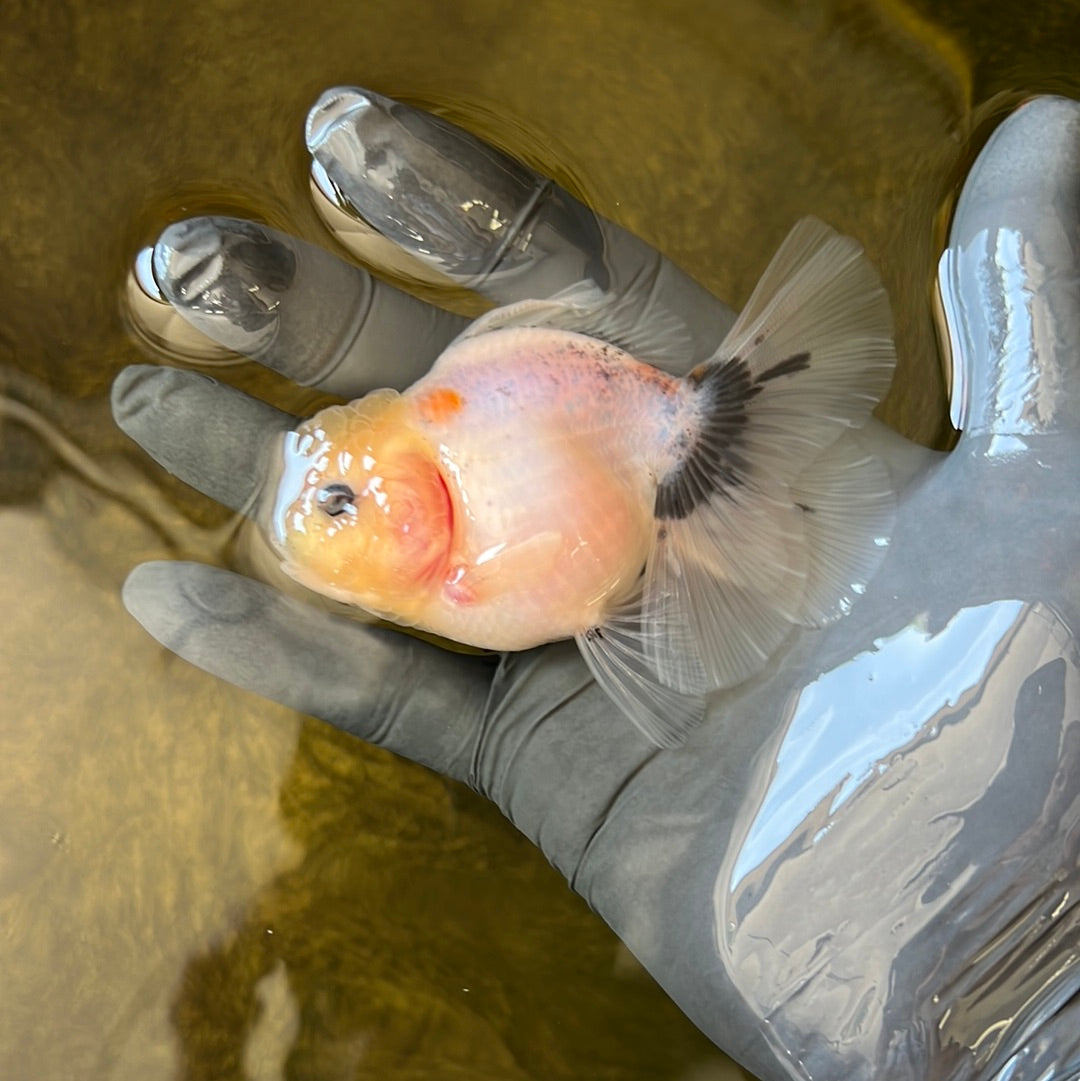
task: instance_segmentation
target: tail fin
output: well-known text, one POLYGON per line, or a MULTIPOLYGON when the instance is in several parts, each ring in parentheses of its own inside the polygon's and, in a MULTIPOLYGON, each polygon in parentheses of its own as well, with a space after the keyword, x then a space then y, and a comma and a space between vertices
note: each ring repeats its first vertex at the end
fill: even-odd
MULTIPOLYGON (((762 668, 794 624, 819 625, 845 612, 879 561, 892 521, 893 493, 886 468, 844 433, 863 424, 888 387, 895 362, 889 301, 877 274, 856 242, 809 218, 790 232, 715 357, 688 376, 695 389, 696 427, 682 461, 659 482, 655 506, 656 530, 640 597, 611 617, 622 622, 621 650, 632 640, 644 659, 634 670, 638 684, 646 671, 661 686, 691 699, 744 680, 762 668), (624 629, 629 612, 639 612, 634 636, 624 629), (679 634, 657 634, 657 627, 681 627, 679 634)), ((682 736, 695 710, 660 719, 639 693, 637 712, 626 707, 627 688, 617 692, 624 709, 656 743, 658 726, 667 744, 682 736)), ((596 673, 603 636, 582 647, 596 673)))

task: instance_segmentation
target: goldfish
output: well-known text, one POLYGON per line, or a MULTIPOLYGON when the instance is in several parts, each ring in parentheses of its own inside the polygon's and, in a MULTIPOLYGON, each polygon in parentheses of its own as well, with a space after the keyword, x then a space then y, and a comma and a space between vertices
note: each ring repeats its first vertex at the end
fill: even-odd
POLYGON ((651 742, 663 747, 678 745, 703 718, 708 694, 744 682, 764 668, 794 626, 820 626, 848 611, 887 545, 894 497, 888 471, 852 437, 889 387, 895 362, 890 305, 878 274, 856 241, 811 218, 793 227, 716 353, 684 376, 669 375, 652 361, 677 362, 685 345, 673 320, 640 314, 643 305, 581 283, 553 297, 496 308, 474 322, 444 350, 426 375, 402 392, 384 389, 319 412, 284 438, 267 529, 284 571, 303 586, 396 623, 487 650, 514 651, 573 637, 598 684, 651 742))

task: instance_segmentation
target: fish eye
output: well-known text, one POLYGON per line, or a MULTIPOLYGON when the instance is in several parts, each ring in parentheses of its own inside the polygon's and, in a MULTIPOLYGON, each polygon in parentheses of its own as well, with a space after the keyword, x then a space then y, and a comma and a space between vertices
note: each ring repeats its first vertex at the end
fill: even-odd
POLYGON ((317 494, 318 507, 331 517, 335 517, 342 513, 355 500, 355 493, 348 485, 340 483, 333 483, 320 489, 317 494))

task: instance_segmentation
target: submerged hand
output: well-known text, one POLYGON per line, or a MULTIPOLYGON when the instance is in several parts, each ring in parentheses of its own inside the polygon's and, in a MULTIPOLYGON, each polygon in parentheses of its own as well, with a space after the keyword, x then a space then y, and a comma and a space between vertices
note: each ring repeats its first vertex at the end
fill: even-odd
MULTIPOLYGON (((124 600, 153 635, 198 666, 453 776, 489 796, 541 848, 706 1033, 761 1077, 992 1077, 1015 1055, 1010 1077, 1067 1076, 1078 1060, 1076 868, 1080 588, 1076 582, 1078 377, 1077 107, 1046 98, 1021 110, 994 138, 969 180, 944 272, 966 434, 949 458, 936 461, 880 429, 868 435, 900 478, 918 473, 903 496, 890 555, 851 615, 824 631, 797 632, 768 674, 714 698, 707 722, 677 751, 657 751, 628 726, 590 678, 572 642, 490 660, 450 654, 408 636, 335 617, 226 571, 192 564, 147 564, 131 573, 124 600)), ((675 311, 690 328, 700 360, 720 341, 732 315, 658 255, 547 182, 440 121, 373 95, 350 91, 327 94, 312 113, 307 136, 326 186, 361 212, 370 226, 431 268, 500 302, 550 294, 585 276, 618 294, 649 280, 652 303, 675 311)), ((347 396, 414 381, 463 325, 317 250, 258 226, 218 218, 174 225, 156 246, 163 292, 204 331, 294 379, 347 396)), ((142 367, 121 372, 113 395, 118 422, 166 467, 227 506, 248 507, 264 473, 266 447, 294 418, 194 373, 142 367)))

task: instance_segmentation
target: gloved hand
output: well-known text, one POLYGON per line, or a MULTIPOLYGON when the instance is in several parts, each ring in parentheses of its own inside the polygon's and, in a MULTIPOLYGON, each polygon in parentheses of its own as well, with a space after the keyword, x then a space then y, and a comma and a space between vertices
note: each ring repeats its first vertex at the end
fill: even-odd
MULTIPOLYGON (((862 433, 902 487, 896 529, 883 565, 850 615, 824 630, 796 631, 766 673, 711 700, 708 719, 678 750, 657 750, 634 730, 590 679, 572 641, 495 659, 459 656, 400 633, 345 620, 224 570, 183 562, 146 564, 133 570, 123 594, 129 610, 165 645, 202 668, 450 775, 492 798, 606 920, 679 1005, 722 1048, 762 1078, 1060 1078, 1080 1076, 1080 653, 1075 632, 1080 624, 1080 105, 1047 97, 1025 105, 992 137, 966 184, 941 272, 953 352, 954 400, 965 434, 948 457, 920 450, 876 425, 862 433)), ((585 276, 618 293, 648 283, 650 300, 684 319, 702 360, 721 340, 732 314, 655 253, 548 182, 442 121, 363 91, 325 94, 308 121, 319 182, 410 256, 499 302, 548 295, 585 276)), ((346 396, 413 381, 463 325, 322 252, 260 226, 220 218, 173 225, 155 246, 155 271, 164 295, 206 333, 294 379, 346 396)), ((294 418, 199 375, 155 366, 122 371, 113 390, 116 421, 168 469, 233 509, 250 506, 265 468, 267 447, 294 418)))

